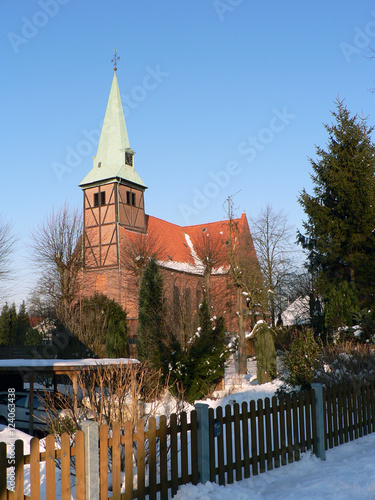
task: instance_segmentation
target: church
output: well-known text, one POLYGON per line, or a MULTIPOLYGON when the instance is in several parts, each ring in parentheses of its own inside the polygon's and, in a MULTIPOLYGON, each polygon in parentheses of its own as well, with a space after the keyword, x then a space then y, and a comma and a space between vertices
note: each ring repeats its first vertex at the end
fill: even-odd
MULTIPOLYGON (((83 241, 83 263, 81 285, 83 296, 90 296, 96 293, 103 293, 120 304, 127 313, 131 336, 135 338, 138 319, 138 293, 143 270, 151 258, 155 258, 163 278, 164 293, 168 310, 181 339, 191 335, 198 308, 204 296, 208 297, 213 315, 225 317, 227 329, 233 332, 238 331, 238 288, 233 278, 233 265, 240 252, 246 264, 246 272, 252 269, 259 280, 259 269, 246 215, 236 219, 189 226, 179 226, 147 214, 145 210, 145 194, 147 187, 135 168, 135 152, 130 145, 122 106, 115 65, 113 78, 96 155, 93 159, 93 166, 79 185, 83 191, 84 230, 83 241)), ((254 311, 249 310, 249 327, 255 318, 254 311)), ((243 295, 240 299, 246 305, 246 291, 242 291, 243 295)))

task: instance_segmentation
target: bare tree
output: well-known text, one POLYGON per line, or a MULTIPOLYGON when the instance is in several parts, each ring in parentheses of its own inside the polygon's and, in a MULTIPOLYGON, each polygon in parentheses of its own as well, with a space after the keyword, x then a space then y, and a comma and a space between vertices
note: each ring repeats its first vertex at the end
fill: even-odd
POLYGON ((201 263, 203 269, 204 281, 204 291, 207 302, 210 304, 211 278, 213 270, 227 263, 227 254, 223 239, 216 234, 209 234, 211 233, 204 227, 199 235, 194 237, 192 243, 197 257, 201 263))
MULTIPOLYGON (((94 367, 90 366, 72 372, 70 377, 74 382, 73 387, 64 393, 45 391, 43 397, 49 410, 48 423, 54 434, 58 434, 62 431, 74 431, 79 428, 80 421, 87 419, 92 419, 101 424, 109 425, 114 422, 124 423, 129 420, 135 425, 138 420, 145 416, 141 404, 155 401, 169 389, 168 384, 162 385, 159 372, 151 369, 140 363, 127 363, 123 362, 109 365, 103 364, 99 361, 94 367), (68 423, 66 417, 70 420, 68 428, 60 428, 68 423), (66 413, 61 415, 61 408, 66 409, 66 413)), ((146 419, 153 414, 151 410, 151 415, 146 415, 146 419)))
MULTIPOLYGON (((66 388, 65 393, 46 391, 42 395, 41 400, 48 410, 45 422, 58 443, 63 433, 67 432, 72 440, 82 421, 87 419, 95 421, 100 425, 112 426, 118 422, 123 427, 126 422, 131 422, 134 434, 139 429, 147 428, 149 421, 162 413, 169 418, 173 412, 179 416, 187 408, 178 387, 174 388, 175 397, 171 395, 169 381, 161 382, 160 372, 153 370, 141 363, 119 363, 107 365, 99 362, 94 366, 88 366, 69 374, 73 385, 66 388)), ((133 459, 137 461, 137 445, 133 442, 133 459)), ((112 470, 112 455, 110 451, 108 467, 112 470)), ((145 453, 146 464, 148 461, 148 446, 146 442, 145 453)), ((71 467, 75 470, 75 460, 71 458, 71 467)), ((57 467, 62 466, 57 461, 57 467)))
POLYGON ((277 212, 268 204, 260 212, 256 218, 251 218, 252 231, 252 235, 265 285, 268 307, 271 316, 272 326, 275 326, 277 315, 280 312, 281 296, 289 278, 290 274, 295 267, 293 261, 293 255, 297 251, 291 240, 291 234, 292 228, 288 223, 287 216, 281 211, 277 212))
POLYGON ((152 232, 147 233, 149 234, 133 233, 128 233, 124 243, 121 248, 121 265, 135 276, 135 284, 138 290, 143 272, 149 263, 151 259, 159 260, 163 252, 163 245, 159 236, 152 232))
POLYGON ((12 232, 11 224, 7 222, 0 217, 0 283, 5 284, 3 283, 11 281, 12 275, 11 256, 15 245, 16 239, 12 232))
POLYGON ((227 210, 229 229, 229 238, 227 242, 227 247, 229 259, 231 276, 235 287, 238 324, 238 372, 241 374, 247 374, 247 359, 245 330, 248 317, 252 314, 255 316, 257 310, 263 309, 263 291, 262 276, 253 246, 250 234, 246 235, 241 233, 237 219, 234 218, 232 197, 227 197, 227 210))
POLYGON ((81 211, 70 209, 66 203, 60 210, 53 211, 39 227, 31 233, 32 260, 36 268, 40 273, 38 288, 47 301, 54 306, 58 317, 64 322, 69 315, 70 309, 78 293, 78 273, 82 266, 82 250, 80 242, 82 235, 82 218, 81 211))

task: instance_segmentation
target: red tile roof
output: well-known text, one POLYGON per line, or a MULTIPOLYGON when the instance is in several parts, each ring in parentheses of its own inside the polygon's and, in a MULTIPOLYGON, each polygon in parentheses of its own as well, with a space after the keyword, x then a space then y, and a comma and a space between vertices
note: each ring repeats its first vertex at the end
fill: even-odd
MULTIPOLYGON (((229 227, 228 220, 219 221, 210 223, 187 226, 180 226, 152 216, 147 216, 147 235, 155 235, 159 242, 159 250, 158 260, 165 262, 166 265, 174 263, 186 263, 193 273, 193 268, 197 263, 194 247, 204 235, 210 236, 212 240, 221 241, 224 243, 229 239, 229 227)), ((244 230, 250 235, 246 214, 242 214, 241 218, 233 220, 238 224, 239 233, 242 234, 244 230)), ((139 238, 139 233, 135 233, 129 230, 124 229, 128 238, 134 242, 137 237, 139 238)), ((199 271, 197 268, 195 272, 199 271)))

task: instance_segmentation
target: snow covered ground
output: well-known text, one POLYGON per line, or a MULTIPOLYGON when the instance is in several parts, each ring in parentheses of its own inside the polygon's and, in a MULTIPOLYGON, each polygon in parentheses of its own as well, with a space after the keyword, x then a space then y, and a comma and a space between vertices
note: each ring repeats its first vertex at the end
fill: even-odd
POLYGON ((231 485, 222 486, 212 483, 197 486, 189 485, 182 486, 175 499, 180 500, 242 500, 262 498, 269 500, 322 500, 326 499, 353 500, 375 500, 375 433, 340 446, 326 452, 326 461, 322 461, 309 453, 303 454, 300 461, 279 468, 235 483, 231 485))

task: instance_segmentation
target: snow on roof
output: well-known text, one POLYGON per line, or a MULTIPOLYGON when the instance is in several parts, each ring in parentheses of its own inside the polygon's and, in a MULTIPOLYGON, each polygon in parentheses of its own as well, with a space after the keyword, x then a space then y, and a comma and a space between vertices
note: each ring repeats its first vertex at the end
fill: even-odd
POLYGON ((190 237, 186 232, 185 234, 185 239, 188 246, 190 250, 192 257, 193 257, 195 266, 196 266, 201 269, 202 273, 204 270, 204 266, 202 262, 197 255, 190 237))
POLYGON ((193 274, 203 275, 203 268, 197 267, 194 265, 190 264, 186 262, 179 262, 173 261, 169 260, 171 261, 157 261, 157 264, 162 267, 174 270, 188 273, 193 274))
POLYGON ((300 325, 309 323, 309 296, 304 297, 300 297, 290 304, 285 311, 281 314, 281 318, 284 326, 300 325))
POLYGON ((73 368, 92 366, 118 364, 139 363, 138 359, 126 358, 89 358, 87 359, 15 359, 4 359, 0 360, 0 369, 28 367, 31 368, 62 368, 66 367, 73 368))

